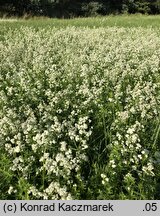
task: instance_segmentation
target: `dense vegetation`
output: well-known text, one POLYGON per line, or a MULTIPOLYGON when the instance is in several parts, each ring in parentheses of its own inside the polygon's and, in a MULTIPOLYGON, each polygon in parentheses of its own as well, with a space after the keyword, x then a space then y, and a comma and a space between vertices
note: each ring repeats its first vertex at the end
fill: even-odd
POLYGON ((160 13, 160 0, 75 0, 19 0, 1 0, 1 7, 0 5, 1 16, 5 14, 9 16, 14 15, 18 16, 22 16, 25 14, 32 15, 40 15, 52 17, 65 17, 70 18, 68 17, 83 16, 91 16, 111 14, 127 13, 131 13, 156 14, 160 13))
POLYGON ((157 27, 160 22, 153 29, 153 17, 128 17, 129 23, 137 23, 132 27, 122 27, 122 23, 127 26, 126 22, 120 22, 123 16, 117 17, 112 17, 68 20, 68 27, 62 28, 66 25, 66 20, 43 20, 15 21, 10 19, 8 23, 3 20, 0 24, 0 180, 0 199, 160 199, 160 58, 160 31, 157 27), (114 26, 115 19, 119 20, 120 26, 114 26), (145 19, 145 28, 140 24, 145 19), (138 19, 141 27, 136 28, 138 19), (92 28, 82 26, 93 26, 93 22, 96 27, 92 28), (73 22, 77 27, 71 26, 73 22), (97 28, 99 23, 101 27, 97 28))

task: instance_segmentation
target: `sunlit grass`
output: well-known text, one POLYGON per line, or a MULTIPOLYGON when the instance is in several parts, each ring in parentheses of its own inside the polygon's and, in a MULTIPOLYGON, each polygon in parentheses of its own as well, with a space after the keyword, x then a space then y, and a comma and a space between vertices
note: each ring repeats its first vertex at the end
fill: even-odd
POLYGON ((44 28, 48 26, 54 26, 58 28, 70 26, 81 27, 88 27, 92 28, 105 27, 110 27, 114 26, 121 27, 160 27, 160 16, 158 15, 153 16, 141 15, 137 14, 139 15, 123 15, 113 16, 96 17, 84 18, 64 19, 52 19, 46 18, 36 17, 29 19, 17 19, 19 18, 13 19, 15 18, 9 19, 1 19, 0 21, 0 25, 6 25, 10 27, 18 27, 22 25, 25 26, 42 27, 44 28))

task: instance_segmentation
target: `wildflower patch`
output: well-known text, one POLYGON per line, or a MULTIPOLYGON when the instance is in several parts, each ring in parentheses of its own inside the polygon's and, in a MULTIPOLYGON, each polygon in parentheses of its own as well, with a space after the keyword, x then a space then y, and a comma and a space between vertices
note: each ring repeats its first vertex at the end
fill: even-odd
MULTIPOLYGON (((16 29, 4 27, 0 39, 0 168, 0 193, 1 199, 50 199, 54 200, 87 199, 93 200, 98 199, 158 199, 160 187, 159 181, 160 177, 160 96, 160 32, 158 28, 125 28, 111 27, 94 29, 69 27, 62 29, 51 27, 44 28, 20 27, 18 31, 16 29)), ((62 205, 61 209, 67 209, 62 205)))

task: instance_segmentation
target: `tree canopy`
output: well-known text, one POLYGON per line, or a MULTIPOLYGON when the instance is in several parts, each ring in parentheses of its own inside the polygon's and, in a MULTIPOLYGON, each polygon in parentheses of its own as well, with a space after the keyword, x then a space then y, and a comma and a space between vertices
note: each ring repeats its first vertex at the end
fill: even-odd
POLYGON ((37 16, 41 15, 51 17, 64 17, 69 18, 79 16, 90 16, 103 15, 112 14, 127 13, 160 14, 160 0, 1 0, 0 9, 0 13, 1 15, 5 14, 9 16, 15 15, 18 16, 23 16, 24 14, 28 14, 37 16))

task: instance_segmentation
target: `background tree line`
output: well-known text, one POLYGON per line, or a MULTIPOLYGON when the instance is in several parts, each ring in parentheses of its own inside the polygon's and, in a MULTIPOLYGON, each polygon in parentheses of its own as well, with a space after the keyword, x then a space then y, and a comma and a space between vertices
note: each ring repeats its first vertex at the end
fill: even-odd
POLYGON ((5 13, 8 16, 23 16, 26 14, 33 16, 44 16, 64 18, 68 18, 80 16, 92 16, 101 15, 114 14, 127 13, 160 14, 160 0, 0 0, 0 14, 2 17, 5 13))

